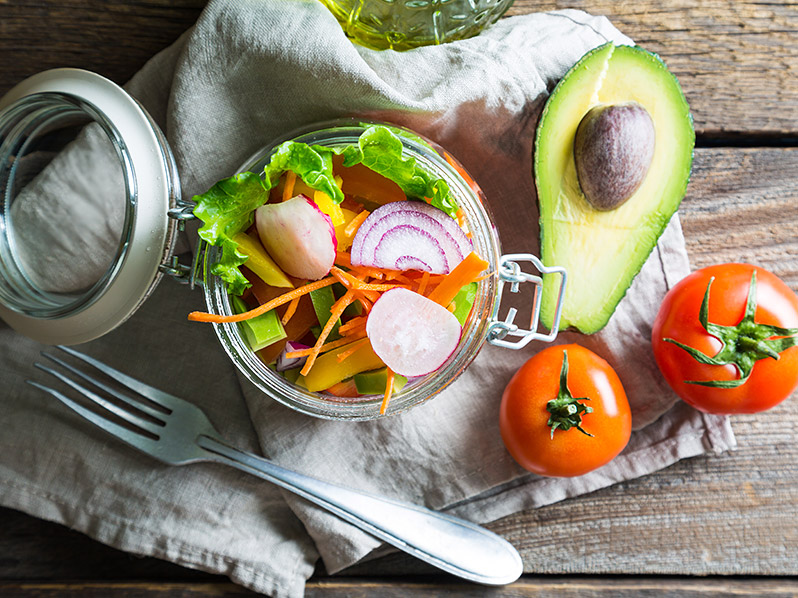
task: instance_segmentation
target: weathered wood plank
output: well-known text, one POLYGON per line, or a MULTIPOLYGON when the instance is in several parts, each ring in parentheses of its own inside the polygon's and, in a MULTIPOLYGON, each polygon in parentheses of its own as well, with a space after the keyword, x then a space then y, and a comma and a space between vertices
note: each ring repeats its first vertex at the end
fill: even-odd
MULTIPOLYGON (((790 580, 754 580, 647 578, 618 579, 589 577, 577 579, 548 578, 524 578, 507 587, 487 589, 480 586, 446 582, 419 582, 384 579, 332 580, 311 581, 306 588, 306 598, 323 596, 327 598, 365 598, 378 595, 382 598, 444 597, 475 598, 488 595, 494 598, 610 598, 646 598, 650 597, 717 598, 733 595, 739 597, 793 598, 798 590, 798 582, 790 580)), ((245 598, 258 595, 228 583, 187 584, 165 583, 107 583, 63 582, 59 583, 0 583, 0 595, 11 598, 245 598)))
POLYGON ((619 28, 648 50, 659 53, 680 80, 693 111, 697 130, 701 135, 726 136, 741 132, 772 136, 795 131, 798 117, 798 10, 794 2, 763 2, 756 0, 643 0, 627 1, 605 0, 517 0, 508 14, 524 14, 537 10, 576 8, 607 16, 619 28))
MULTIPOLYGON (((516 0, 508 15, 561 8, 579 8, 595 14, 604 14, 645 48, 660 53, 682 83, 693 110, 698 134, 714 138, 753 134, 769 137, 798 132, 798 11, 792 2, 759 2, 755 0, 670 0, 638 0, 632 2, 609 0, 516 0)), ((94 70, 119 82, 127 80, 150 56, 170 43, 192 24, 207 0, 129 0, 121 3, 104 0, 44 0, 34 3, 23 0, 0 1, 0 93, 32 73, 55 66, 76 66, 94 70)))
POLYGON ((195 22, 207 0, 140 0, 119 2, 104 0, 0 0, 0 95, 26 77, 49 68, 69 66, 95 71, 119 83, 125 82, 153 55, 170 44, 195 22))

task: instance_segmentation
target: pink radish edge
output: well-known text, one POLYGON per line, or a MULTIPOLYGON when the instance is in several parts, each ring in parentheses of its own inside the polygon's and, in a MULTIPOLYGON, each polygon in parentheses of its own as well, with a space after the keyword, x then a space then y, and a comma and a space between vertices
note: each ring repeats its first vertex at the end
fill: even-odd
POLYGON ((337 240, 331 218, 319 209, 315 202, 306 196, 301 194, 283 202, 265 204, 255 211, 255 221, 261 243, 280 268, 291 276, 312 280, 317 280, 328 274, 334 262, 337 249, 337 240))
POLYGON ((398 288, 384 292, 374 304, 367 318, 366 332, 374 351, 393 372, 408 377, 426 375, 440 368, 456 350, 462 334, 462 329, 456 317, 444 307, 423 296, 406 289, 398 288))

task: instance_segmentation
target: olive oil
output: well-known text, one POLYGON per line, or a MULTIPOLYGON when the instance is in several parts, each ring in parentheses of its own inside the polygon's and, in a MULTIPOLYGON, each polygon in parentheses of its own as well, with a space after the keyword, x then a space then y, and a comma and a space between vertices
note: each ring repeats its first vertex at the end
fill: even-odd
POLYGON ((509 8, 514 0, 322 0, 338 20, 347 36, 355 42, 373 49, 390 49, 402 51, 421 46, 438 44, 470 37, 477 34, 486 27, 494 22, 509 8))

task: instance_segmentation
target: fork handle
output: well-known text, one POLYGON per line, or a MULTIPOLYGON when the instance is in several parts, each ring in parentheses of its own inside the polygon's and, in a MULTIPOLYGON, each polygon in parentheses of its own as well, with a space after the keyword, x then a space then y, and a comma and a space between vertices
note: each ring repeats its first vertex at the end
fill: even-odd
POLYGON ((488 585, 501 585, 513 582, 521 575, 523 566, 520 556, 511 544, 493 532, 459 518, 439 513, 417 505, 403 503, 319 480, 284 468, 258 456, 239 450, 211 437, 201 436, 196 443, 214 455, 215 460, 274 483, 326 509, 339 517, 378 538, 414 556, 447 572, 469 580, 488 585))

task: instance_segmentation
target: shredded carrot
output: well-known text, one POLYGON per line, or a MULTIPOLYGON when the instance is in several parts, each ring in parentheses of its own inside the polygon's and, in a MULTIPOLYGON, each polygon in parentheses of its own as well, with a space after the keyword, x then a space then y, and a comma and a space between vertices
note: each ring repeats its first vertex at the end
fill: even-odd
POLYGON ((343 361, 350 356, 361 347, 365 343, 369 341, 365 337, 357 341, 351 343, 348 348, 340 352, 336 356, 336 358, 339 363, 343 361))
POLYGON ((395 271, 391 270, 385 272, 385 279, 388 281, 396 281, 400 283, 409 285, 413 282, 400 271, 395 271))
POLYGON ((313 352, 309 355, 307 361, 300 372, 304 377, 308 374, 320 352, 322 346, 345 309, 356 298, 351 291, 347 291, 342 297, 335 302, 331 308, 331 314, 327 322, 321 332, 313 348, 313 352))
POLYGON ((391 397, 393 391, 395 376, 394 372, 390 368, 386 368, 386 376, 387 378, 386 383, 386 387, 384 397, 380 409, 380 413, 381 415, 385 413, 391 397))
POLYGON ((429 299, 444 306, 448 306, 463 286, 477 279, 482 271, 489 267, 489 263, 479 257, 473 250, 464 260, 454 268, 428 296, 429 299))
POLYGON ((345 332, 341 333, 342 336, 347 337, 351 337, 359 334, 365 332, 366 328, 366 324, 364 323, 354 328, 350 329, 345 332))
POLYGON ((363 293, 358 290, 354 289, 350 291, 352 292, 356 298, 356 300, 360 302, 365 312, 369 313, 373 304, 369 299, 365 297, 363 293))
POLYGON ((484 280, 486 280, 492 277, 494 273, 493 272, 489 272, 486 274, 478 277, 473 280, 473 282, 480 282, 484 280))
POLYGON ((347 322, 343 324, 339 327, 339 333, 344 334, 349 331, 357 328, 366 324, 367 318, 363 316, 356 316, 347 322))
POLYGON ((447 307, 447 309, 448 311, 453 313, 454 312, 456 308, 456 305, 452 300, 447 307))
POLYGON ((301 297, 295 297, 288 305, 284 314, 281 320, 281 324, 285 325, 288 323, 295 313, 299 305, 301 297))
POLYGON ((374 267, 370 267, 357 265, 358 266, 352 265, 350 269, 355 275, 378 279, 382 279, 386 277, 386 272, 380 269, 374 267))
POLYGON ((282 196, 282 201, 286 201, 292 198, 297 176, 295 172, 289 170, 286 174, 286 178, 282 196))
POLYGON ((369 216, 370 212, 364 209, 364 210, 360 212, 348 223, 344 229, 344 234, 349 238, 353 237, 358 229, 365 219, 369 216))
POLYGON ((430 280, 430 272, 425 271, 422 276, 417 292, 422 296, 426 290, 430 280))
POLYGON ((335 264, 348 268, 352 268, 351 257, 350 253, 344 252, 336 252, 335 264))
POLYGON ((249 311, 228 316, 195 311, 188 314, 188 319, 191 321, 214 323, 227 323, 243 321, 254 318, 282 305, 290 302, 294 299, 315 290, 329 286, 337 282, 336 278, 332 276, 321 280, 309 283, 300 287, 291 290, 249 311))
MULTIPOLYGON (((333 350, 350 343, 354 342, 351 337, 347 337, 328 342, 322 345, 319 351, 319 354, 326 353, 333 350)), ((286 357, 290 359, 309 356, 314 352, 314 347, 309 347, 311 348, 301 349, 286 353, 286 357)), ((357 334, 353 334, 352 336, 357 336, 357 334)))
POLYGON ((395 288, 406 288, 407 285, 395 284, 379 284, 367 283, 334 266, 330 273, 340 282, 349 289, 354 289, 365 292, 371 291, 380 292, 386 291, 395 288))

